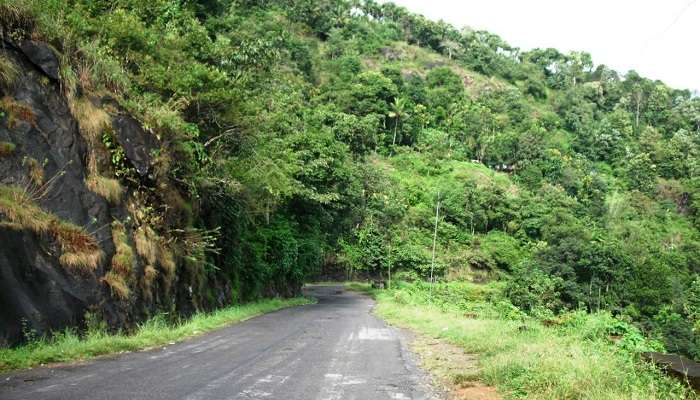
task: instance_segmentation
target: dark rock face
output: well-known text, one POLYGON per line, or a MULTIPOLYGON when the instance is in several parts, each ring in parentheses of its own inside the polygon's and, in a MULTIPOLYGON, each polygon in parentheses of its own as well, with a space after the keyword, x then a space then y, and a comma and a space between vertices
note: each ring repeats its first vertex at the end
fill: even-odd
MULTIPOLYGON (((37 195, 35 201, 44 209, 91 232, 103 246, 107 256, 112 255, 110 230, 97 229, 110 221, 107 203, 84 186, 86 146, 71 115, 67 105, 55 86, 40 84, 43 69, 34 69, 25 58, 12 51, 7 52, 23 69, 23 75, 10 95, 16 103, 31 110, 31 120, 17 120, 9 127, 7 121, 0 122, 0 140, 16 144, 16 150, 11 156, 0 158, 0 184, 26 187, 30 190, 38 190, 29 184, 27 159, 32 158, 43 166, 45 182, 54 181, 44 195, 37 195)), ((72 275, 59 264, 57 258, 60 253, 50 238, 40 237, 31 232, 0 225, 0 297, 0 343, 14 343, 21 339, 23 327, 40 335, 49 331, 79 324, 89 305, 95 304, 104 291, 97 277, 104 272, 105 260, 92 275, 80 276, 72 275)))
POLYGON ((96 300, 95 294, 90 285, 86 285, 82 282, 76 282, 61 269, 55 267, 55 259, 47 248, 31 233, 0 229, 0 240, 3 244, 0 254, 0 324, 0 345, 7 345, 15 342, 25 334, 24 330, 30 330, 42 335, 53 328, 78 325, 88 305, 96 300))
POLYGON ((176 244, 168 241, 175 272, 166 278, 161 260, 149 261, 137 253, 135 229, 148 227, 156 238, 149 238, 151 246, 160 247, 165 241, 155 230, 165 231, 182 223, 175 219, 174 226, 149 226, 151 221, 137 220, 141 209, 163 210, 168 200, 182 195, 168 177, 153 177, 154 151, 160 147, 159 141, 114 101, 108 98, 97 100, 86 98, 95 107, 111 111, 111 132, 118 145, 124 150, 125 162, 138 173, 121 180, 127 198, 113 204, 87 188, 88 164, 94 172, 108 178, 116 176, 108 148, 97 141, 85 139, 60 86, 58 57, 49 46, 39 42, 26 41, 19 45, 7 42, 0 52, 11 59, 22 70, 12 88, 0 86, 0 97, 4 98, 0 118, 0 141, 13 144, 13 152, 0 156, 0 187, 25 190, 31 195, 31 202, 61 221, 81 227, 97 242, 104 256, 94 270, 72 270, 60 264, 62 250, 54 235, 37 233, 28 225, 11 224, 13 220, 0 209, 0 342, 0 346, 14 345, 26 338, 27 331, 40 336, 69 327, 84 327, 87 311, 113 328, 127 330, 160 310, 184 316, 196 311, 230 304, 232 290, 228 279, 185 266, 176 244), (126 237, 125 241, 134 252, 131 271, 121 276, 131 291, 125 300, 111 292, 103 278, 111 271, 115 247, 112 235, 113 221, 121 221, 126 237), (32 178, 32 169, 43 171, 43 184, 32 178), (147 281, 145 270, 150 263, 157 276, 147 281), (169 187, 170 197, 165 196, 158 188, 169 187))
MULTIPOLYGON (((12 59, 22 71, 18 80, 11 89, 0 87, 0 97, 7 97, 22 110, 22 115, 11 116, 12 110, 5 110, 0 120, 0 141, 9 142, 15 145, 13 153, 0 157, 0 185, 25 188, 39 194, 33 200, 38 206, 62 220, 84 228, 98 242, 105 257, 93 271, 82 272, 64 267, 58 262, 62 251, 51 234, 40 235, 28 229, 7 223, 6 217, 0 212, 0 326, 0 346, 17 344, 23 340, 27 331, 40 336, 69 327, 83 327, 86 312, 93 313, 113 328, 128 329, 159 310, 184 314, 216 305, 206 303, 201 293, 192 292, 186 273, 176 276, 169 289, 159 281, 152 282, 147 295, 143 290, 146 261, 136 254, 129 285, 132 292, 127 300, 120 300, 101 279, 111 270, 111 260, 115 252, 111 226, 114 220, 125 223, 129 244, 135 252, 134 227, 125 201, 115 205, 89 190, 85 182, 88 172, 89 149, 58 83, 44 78, 58 79, 58 62, 52 50, 44 44, 32 42, 21 49, 17 46, 8 46, 0 51, 12 59), (30 168, 27 161, 32 159, 43 168, 45 185, 44 189, 30 180, 30 168)), ((123 148, 128 161, 143 179, 152 169, 152 153, 158 146, 158 141, 131 116, 120 110, 112 120, 115 139, 123 148)), ((213 292, 223 290, 224 281, 220 284, 211 281, 200 287, 213 292)))
POLYGON ((144 177, 148 175, 152 161, 151 150, 157 148, 157 141, 152 135, 144 131, 140 124, 135 119, 128 115, 123 114, 115 117, 112 123, 117 141, 124 149, 127 157, 140 176, 144 177))
POLYGON ((24 40, 19 46, 22 52, 26 55, 29 60, 49 77, 55 80, 59 80, 59 62, 57 57, 53 50, 45 43, 29 40, 24 40))
POLYGON ((402 50, 389 47, 384 47, 379 49, 379 51, 386 59, 391 61, 402 60, 404 57, 404 53, 402 50))

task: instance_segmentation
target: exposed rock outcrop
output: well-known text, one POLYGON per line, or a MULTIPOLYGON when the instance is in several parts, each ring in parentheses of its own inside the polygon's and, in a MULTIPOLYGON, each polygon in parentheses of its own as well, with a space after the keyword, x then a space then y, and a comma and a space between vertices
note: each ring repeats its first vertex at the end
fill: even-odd
MULTIPOLYGON (((95 149, 102 145, 100 137, 87 138, 75 113, 76 108, 65 96, 60 82, 58 59, 48 44, 26 41, 18 46, 5 46, 0 52, 14 63, 21 72, 13 86, 1 88, 0 142, 9 143, 12 151, 0 156, 0 188, 13 188, 25 194, 23 199, 51 218, 48 227, 31 227, 31 221, 22 220, 20 224, 10 216, 13 199, 6 199, 4 210, 0 202, 0 346, 20 342, 29 330, 39 336, 68 327, 84 325, 85 314, 89 312, 116 328, 127 328, 161 310, 185 313, 230 301, 230 288, 216 283, 194 285, 190 283, 201 279, 192 268, 184 268, 177 249, 168 241, 157 235, 158 227, 151 227, 142 215, 142 209, 159 209, 161 201, 152 181, 153 153, 161 146, 155 136, 145 131, 137 120, 120 109, 110 115, 98 104, 83 102, 89 113, 108 116, 107 126, 124 155, 130 168, 138 173, 130 182, 113 183, 119 203, 110 200, 86 183, 91 177, 118 182, 110 163, 109 149, 95 149), (99 245, 101 257, 92 260, 89 268, 75 269, 62 264, 61 256, 67 246, 46 230, 58 230, 54 225, 66 223, 76 232, 84 232, 99 245), (123 227, 123 252, 128 261, 121 266, 112 260, 115 254, 114 221, 123 227)), ((170 192, 178 192, 165 181, 159 186, 169 186, 170 192)))
POLYGON ((30 40, 20 42, 19 47, 26 57, 45 74, 51 79, 58 80, 60 76, 59 71, 60 71, 59 60, 55 53, 48 44, 41 42, 30 40))

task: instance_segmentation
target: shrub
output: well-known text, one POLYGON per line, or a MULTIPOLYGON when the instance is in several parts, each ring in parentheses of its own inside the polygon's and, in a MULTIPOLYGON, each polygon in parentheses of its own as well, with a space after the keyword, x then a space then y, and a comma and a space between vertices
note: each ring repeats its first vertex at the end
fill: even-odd
POLYGON ((545 273, 532 263, 526 262, 518 266, 508 284, 505 293, 509 300, 515 305, 528 312, 546 312, 558 310, 562 308, 560 294, 563 281, 560 277, 552 276, 545 273))

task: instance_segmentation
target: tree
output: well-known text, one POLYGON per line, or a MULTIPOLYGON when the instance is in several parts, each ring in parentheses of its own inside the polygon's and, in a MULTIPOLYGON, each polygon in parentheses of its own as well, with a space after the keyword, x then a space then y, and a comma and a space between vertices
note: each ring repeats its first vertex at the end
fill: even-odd
POLYGON ((372 219, 368 219, 356 233, 357 246, 359 249, 359 256, 358 261, 362 264, 358 267, 367 271, 372 275, 383 277, 383 270, 387 267, 388 257, 388 253, 385 245, 384 236, 380 231, 378 227, 372 219))
POLYGON ((394 119, 394 129, 392 143, 392 152, 396 142, 398 129, 401 124, 405 118, 409 116, 408 112, 406 111, 407 101, 406 97, 396 97, 391 105, 391 111, 389 111, 388 116, 394 119))
POLYGON ((624 170, 629 188, 639 190, 646 193, 650 193, 653 191, 656 180, 656 166, 651 160, 649 153, 639 153, 637 154, 629 154, 626 158, 624 166, 624 170))
POLYGON ((460 43, 453 40, 447 39, 445 39, 440 42, 440 48, 447 53, 449 59, 452 59, 454 54, 457 54, 460 50, 461 52, 461 45, 460 43))

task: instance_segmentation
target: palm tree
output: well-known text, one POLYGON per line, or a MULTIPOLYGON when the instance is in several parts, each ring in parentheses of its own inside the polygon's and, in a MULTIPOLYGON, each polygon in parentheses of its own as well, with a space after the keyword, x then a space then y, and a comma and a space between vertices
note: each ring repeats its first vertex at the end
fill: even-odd
POLYGON ((395 120, 393 136, 392 145, 392 152, 396 142, 397 134, 398 127, 402 120, 408 117, 409 114, 406 111, 407 99, 404 97, 396 97, 391 105, 391 110, 387 115, 395 120))

